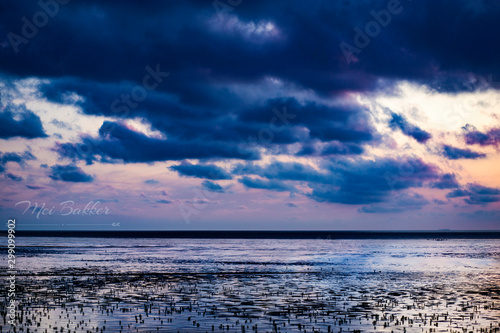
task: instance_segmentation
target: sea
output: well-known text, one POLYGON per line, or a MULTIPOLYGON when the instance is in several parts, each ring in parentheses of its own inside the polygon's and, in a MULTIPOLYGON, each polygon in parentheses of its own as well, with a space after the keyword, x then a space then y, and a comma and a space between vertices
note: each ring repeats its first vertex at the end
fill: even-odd
MULTIPOLYGON (((6 281, 0 293, 2 332, 285 332, 500 332, 500 235, 496 233, 279 233, 150 233, 146 232, 110 233, 46 233, 34 232, 16 237, 15 267, 17 304, 15 324, 8 322, 7 310, 8 300, 6 281)), ((1 260, 3 267, 7 268, 7 242, 2 240, 1 260)), ((1 269, 2 281, 8 277, 7 269, 1 269)))

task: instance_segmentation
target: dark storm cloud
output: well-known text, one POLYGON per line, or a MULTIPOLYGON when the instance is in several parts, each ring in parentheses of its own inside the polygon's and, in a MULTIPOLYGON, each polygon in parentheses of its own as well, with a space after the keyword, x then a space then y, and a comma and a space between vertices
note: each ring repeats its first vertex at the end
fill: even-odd
POLYGON ((256 189, 264 189, 274 191, 282 192, 286 191, 295 192, 296 190, 293 186, 284 182, 277 180, 272 179, 268 180, 256 178, 252 178, 245 176, 237 180, 241 183, 246 187, 256 189))
MULTIPOLYGON (((96 148, 100 143, 100 139, 94 140, 92 137, 84 136, 80 143, 56 143, 55 147, 52 148, 52 151, 57 152, 61 159, 68 159, 74 162, 81 160, 85 160, 88 165, 93 164, 93 162, 97 160, 96 154, 98 154, 96 148)), ((104 156, 101 160, 108 161, 104 156)), ((45 168, 47 167, 41 166, 45 168)))
POLYGON ((332 181, 332 175, 328 173, 318 171, 308 165, 306 165, 296 162, 276 162, 276 161, 264 167, 258 165, 250 164, 239 164, 233 169, 233 173, 237 175, 257 175, 264 178, 275 180, 308 181, 306 182, 320 182, 327 183, 332 181))
POLYGON ((97 84, 69 79, 54 82, 43 87, 44 94, 53 101, 74 104, 65 97, 73 91, 85 99, 75 103, 87 114, 125 118, 142 117, 151 123, 152 127, 177 140, 196 140, 230 142, 247 145, 256 144, 266 146, 301 142, 308 137, 325 141, 336 140, 340 142, 350 142, 343 147, 341 143, 329 150, 326 154, 359 154, 363 149, 353 144, 372 141, 374 135, 374 131, 367 120, 364 108, 354 105, 333 108, 311 102, 300 104, 293 98, 273 98, 258 106, 246 106, 245 101, 214 90, 212 94, 221 100, 215 108, 209 105, 197 106, 180 104, 171 94, 159 91, 149 92, 145 100, 133 102, 131 92, 135 88, 130 84, 97 84), (123 98, 127 102, 120 102, 123 98), (309 133, 305 134, 304 129, 309 133))
POLYGON ((91 182, 95 179, 90 175, 86 174, 83 170, 78 167, 74 165, 55 165, 51 167, 51 171, 49 177, 54 180, 58 180, 68 182, 91 182))
POLYGON ((321 155, 325 156, 332 155, 359 155, 363 153, 364 149, 360 146, 353 144, 345 144, 331 143, 325 147, 321 153, 321 155))
MULTIPOLYGON (((475 83, 499 71, 500 37, 489 32, 499 30, 500 4, 465 1, 400 1, 389 22, 362 47, 356 45, 357 28, 364 32, 367 23, 377 21, 373 13, 379 15, 389 6, 387 1, 360 2, 298 1, 277 2, 255 1, 242 4, 237 11, 220 17, 211 4, 199 1, 188 1, 176 3, 127 1, 123 2, 74 0, 62 6, 31 36, 27 37, 24 16, 32 23, 33 14, 48 9, 37 2, 3 1, 0 13, 0 34, 5 36, 1 56, 0 72, 8 76, 50 78, 42 87, 42 94, 52 101, 75 104, 87 114, 124 118, 142 118, 169 140, 154 139, 121 127, 104 137, 86 138, 81 142, 59 144, 55 149, 72 160, 99 161, 149 162, 190 158, 258 159, 258 145, 276 151, 286 151, 285 144, 302 143, 299 155, 360 155, 364 145, 376 141, 377 134, 367 119, 367 110, 357 105, 330 106, 287 96, 251 105, 233 89, 236 85, 261 86, 266 79, 275 78, 287 84, 323 97, 340 96, 350 92, 377 92, 392 88, 395 80, 407 80, 427 84, 441 91, 471 90, 485 88, 475 83), (355 61, 348 62, 340 46, 343 42, 359 47, 355 61), (133 95, 150 84, 148 77, 159 82, 143 99, 133 95), (88 153, 84 149, 93 139, 102 142, 88 153), (268 33, 254 27, 268 23, 275 29, 268 33), (292 117, 283 119, 272 112, 275 108, 282 115, 285 108, 292 117), (315 140, 324 143, 319 150, 308 142, 315 140), (13 33, 26 39, 17 44, 12 39, 13 33), (72 91, 83 97, 79 102, 72 99, 72 91), (244 154, 239 148, 242 144, 247 148, 244 154)), ((430 134, 394 114, 390 125, 422 143, 430 139, 430 134)), ((30 133, 44 134, 33 125, 30 133)), ((486 138, 481 144, 496 142, 486 138)))
POLYGON ((200 178, 204 178, 208 179, 217 180, 232 179, 231 175, 221 168, 215 165, 192 164, 185 161, 183 164, 171 166, 170 169, 177 172, 179 175, 183 176, 200 178))
POLYGON ((308 142, 304 143, 299 151, 294 155, 299 156, 320 156, 343 155, 361 155, 364 151, 363 147, 359 145, 350 143, 344 143, 336 141, 333 141, 322 145, 317 142, 308 142))
MULTIPOLYGON (((203 86, 192 82, 207 82, 212 79, 222 80, 253 81, 268 75, 283 77, 320 90, 362 89, 374 82, 374 77, 365 82, 364 75, 348 78, 339 75, 335 58, 339 51, 334 43, 316 43, 320 40, 334 37, 336 27, 331 24, 327 31, 319 26, 312 26, 306 31, 284 15, 287 9, 278 4, 259 4, 262 8, 259 14, 245 11, 243 6, 239 13, 244 24, 257 23, 265 18, 272 19, 287 36, 267 43, 264 37, 255 36, 255 43, 242 38, 242 34, 212 26, 218 17, 211 3, 189 2, 166 5, 155 3, 145 4, 138 2, 118 5, 110 3, 75 1, 61 7, 60 12, 29 41, 20 45, 18 54, 11 46, 2 49, 2 57, 6 60, 4 69, 19 75, 31 75, 55 77, 67 75, 101 81, 139 80, 141 68, 150 63, 157 63, 160 59, 172 69, 172 74, 184 79, 167 83, 164 88, 174 91, 185 103, 205 103, 212 99, 203 86), (39 58, 36 63, 26 61, 35 51, 39 58), (313 42, 310 37, 311 33, 321 33, 313 42), (313 57, 304 52, 303 46, 315 48, 307 50, 313 57), (320 73, 326 65, 329 69, 327 73, 320 73), (55 53, 61 61, 52 60, 55 53), (300 46, 296 42, 308 44, 300 46), (227 53, 220 50, 232 50, 227 53), (295 65, 302 63, 300 68, 295 65)), ((2 27, 1 31, 4 36, 9 32, 21 33, 23 23, 19 18, 30 15, 41 9, 35 3, 26 5, 13 1, 6 1, 2 13, 10 13, 1 17, 2 27)), ((302 10, 293 4, 289 9, 293 12, 302 10)))
POLYGON ((5 178, 7 178, 17 182, 19 182, 23 180, 23 178, 19 176, 9 173, 7 173, 6 175, 5 173, 5 178))
MULTIPOLYGON (((180 105, 167 94, 157 91, 149 93, 146 99, 123 112, 114 109, 111 105, 127 92, 133 90, 130 86, 107 84, 93 84, 86 82, 77 82, 73 79, 57 81, 55 85, 47 85, 44 90, 47 97, 57 102, 68 102, 66 96, 75 91, 85 99, 76 103, 86 113, 122 118, 141 117, 150 122, 153 128, 165 134, 170 141, 152 140, 142 135, 141 140, 157 146, 164 145, 165 149, 153 149, 164 153, 145 157, 134 156, 135 148, 127 149, 130 156, 119 157, 111 151, 119 146, 100 145, 93 153, 82 153, 86 146, 93 145, 90 138, 86 138, 80 143, 62 143, 55 148, 62 156, 76 160, 81 159, 91 163, 95 160, 95 155, 102 152, 111 159, 120 159, 126 162, 141 162, 167 160, 178 160, 186 158, 221 158, 254 159, 258 158, 257 147, 263 146, 273 151, 287 152, 283 145, 301 142, 309 137, 327 141, 336 140, 324 146, 322 154, 327 155, 361 154, 363 150, 357 143, 369 143, 373 138, 373 130, 365 118, 364 109, 356 105, 333 108, 311 102, 300 103, 292 98, 269 99, 261 106, 249 107, 240 102, 228 109, 180 105)), ((109 131, 111 136, 115 135, 115 127, 108 123, 103 125, 114 129, 109 131)), ((141 148, 137 153, 146 154, 149 148, 141 148)), ((141 135, 131 132, 132 136, 141 135)))
POLYGON ((376 161, 360 160, 355 161, 345 160, 334 161, 324 163, 321 170, 317 170, 308 165, 301 164, 296 162, 274 162, 266 166, 255 165, 250 163, 237 165, 232 172, 236 175, 244 175, 239 181, 248 187, 259 188, 278 191, 286 191, 293 187, 289 182, 294 181, 303 182, 313 191, 305 194, 318 202, 330 202, 348 204, 364 204, 381 203, 389 200, 392 195, 411 188, 418 188, 427 183, 436 182, 437 186, 452 186, 454 178, 448 175, 441 175, 439 169, 418 159, 399 160, 393 159, 381 159, 376 161), (262 178, 250 178, 245 175, 256 175, 262 178))
POLYGON ((465 139, 466 143, 471 145, 490 146, 498 146, 500 143, 500 128, 493 128, 484 133, 476 130, 473 126, 467 125, 463 128, 466 132, 465 135, 465 139))
POLYGON ((170 160, 179 160, 192 158, 196 159, 225 158, 248 159, 256 159, 260 156, 257 151, 241 148, 234 144, 221 143, 216 141, 208 141, 194 140, 190 141, 168 140, 149 137, 141 133, 128 128, 123 124, 105 121, 99 130, 99 138, 86 137, 79 143, 64 143, 56 145, 54 149, 61 157, 76 160, 86 160, 88 164, 96 160, 98 156, 105 160, 120 160, 126 163, 152 162, 170 160))
POLYGON ((350 204, 368 204, 384 202, 392 195, 398 192, 411 188, 415 188, 422 187, 425 182, 436 180, 439 176, 439 171, 435 166, 427 164, 419 159, 398 160, 386 158, 373 161, 341 161, 333 162, 326 168, 333 174, 334 182, 330 183, 309 183, 313 191, 308 195, 316 201, 350 204))
POLYGON ((463 189, 456 189, 450 192, 446 195, 447 198, 451 198, 464 197, 470 194, 471 193, 467 190, 463 189))
POLYGON ((460 215, 472 219, 476 222, 480 219, 481 220, 490 220, 497 223, 500 221, 500 210, 477 210, 471 213, 460 213, 460 215))
POLYGON ((22 153, 15 153, 11 152, 5 153, 0 152, 0 173, 2 173, 6 171, 6 163, 11 162, 19 164, 20 166, 24 166, 28 160, 34 160, 37 158, 28 151, 26 151, 22 153))
POLYGON ((157 200, 156 203, 168 204, 172 203, 172 201, 163 199, 159 199, 161 200, 157 200))
POLYGON ((143 66, 162 60, 169 65, 172 75, 183 78, 162 87, 179 95, 182 101, 188 103, 204 103, 213 99, 203 86, 214 80, 254 81, 266 76, 280 77, 324 94, 349 90, 364 91, 374 89, 379 77, 411 80, 433 85, 441 90, 452 91, 474 89, 475 85, 469 76, 482 77, 499 72, 500 37, 490 32, 500 30, 499 16, 500 5, 493 1, 480 2, 471 0, 447 1, 399 1, 397 10, 375 36, 367 36, 364 44, 355 55, 356 61, 348 62, 339 46, 343 42, 356 46, 356 27, 361 31, 366 31, 366 23, 376 21, 371 11, 379 13, 389 6, 385 0, 366 2, 291 1, 283 2, 255 1, 238 6, 238 10, 218 21, 219 17, 211 3, 195 1, 165 3, 154 1, 146 4, 138 1, 114 2, 73 0, 65 5, 60 5, 59 12, 35 33, 18 44, 16 53, 8 36, 9 31, 23 37, 23 16, 32 21, 33 14, 44 9, 36 2, 8 0, 2 3, 0 33, 4 36, 5 46, 1 50, 2 70, 14 75, 49 77, 73 76, 98 81, 140 81, 143 66), (245 26, 252 23, 256 25, 263 21, 271 21, 277 28, 277 36, 273 38, 245 31, 245 26), (241 22, 239 26, 228 26, 230 17, 237 17, 241 22), (32 61, 31 54, 37 54, 37 61, 32 61))
POLYGON ((440 178, 436 181, 431 184, 432 189, 433 188, 442 189, 448 189, 455 188, 459 187, 459 183, 456 179, 456 175, 454 174, 448 174, 450 173, 440 176, 440 178))
POLYGON ((15 137, 21 137, 30 139, 47 137, 44 131, 40 118, 32 112, 21 106, 19 111, 13 112, 6 110, 0 113, 0 139, 7 139, 15 137))
POLYGON ((1 153, 0 151, 0 160, 2 164, 4 164, 8 162, 14 162, 19 164, 22 165, 28 160, 34 160, 37 158, 28 151, 23 152, 22 154, 18 153, 11 153, 13 152, 5 153, 1 153))
POLYGON ((467 204, 474 205, 487 205, 487 204, 500 201, 500 196, 496 195, 497 196, 491 195, 472 195, 465 199, 464 200, 467 204))
MULTIPOLYGON (((198 114, 193 113, 189 108, 180 106, 174 102, 172 96, 164 92, 153 90, 150 91, 139 85, 133 82, 97 82, 75 78, 54 79, 50 83, 42 84, 41 89, 42 93, 50 100, 59 103, 79 105, 86 114, 118 117, 122 118, 127 117, 135 117, 147 115, 156 115, 161 114, 164 118, 178 120, 183 119, 187 119, 194 116, 203 116, 202 111, 198 114), (73 100, 68 97, 72 93, 76 93, 84 99, 82 100, 73 100)), ((145 69, 145 75, 150 75, 145 69)))
POLYGON ((212 192, 223 193, 225 192, 224 188, 220 185, 216 183, 212 182, 208 180, 206 180, 202 182, 202 188, 208 191, 212 192))
MULTIPOLYGON (((275 121, 286 119, 284 121, 295 126, 303 126, 309 130, 309 136, 314 139, 318 139, 322 141, 328 141, 337 140, 343 142, 358 142, 369 141, 373 139, 372 130, 366 119, 365 110, 360 106, 355 105, 338 107, 331 107, 313 102, 306 102, 301 104, 294 98, 286 99, 274 99, 267 101, 266 105, 262 107, 248 110, 241 115, 240 119, 245 122, 268 123, 273 119, 271 109, 275 113, 281 112, 280 119, 275 119, 275 121)), ((275 126, 279 128, 282 124, 278 122, 275 126)))
POLYGON ((412 137, 420 143, 425 143, 431 138, 431 134, 414 125, 409 123, 404 116, 396 114, 397 113, 392 113, 392 117, 388 125, 393 129, 398 129, 402 131, 406 135, 412 137))
POLYGON ((26 185, 27 188, 33 190, 38 190, 43 189, 45 188, 41 186, 31 185, 26 185))
POLYGON ((361 207, 358 211, 364 213, 398 213, 405 212, 409 210, 418 210, 422 208, 430 202, 421 195, 419 194, 414 194, 410 195, 404 194, 393 199, 387 203, 381 204, 375 204, 368 206, 361 207))
POLYGON ((476 184, 469 184, 464 188, 456 189, 446 195, 447 198, 464 198, 464 202, 471 205, 486 205, 489 203, 496 202, 500 201, 500 189, 488 187, 476 184))
POLYGON ((303 147, 294 155, 299 156, 308 156, 315 155, 319 152, 318 151, 314 144, 307 143, 301 146, 303 147))
POLYGON ((453 147, 448 145, 444 145, 443 148, 443 155, 447 158, 452 160, 461 159, 477 159, 486 157, 486 154, 475 152, 469 149, 464 149, 453 147))

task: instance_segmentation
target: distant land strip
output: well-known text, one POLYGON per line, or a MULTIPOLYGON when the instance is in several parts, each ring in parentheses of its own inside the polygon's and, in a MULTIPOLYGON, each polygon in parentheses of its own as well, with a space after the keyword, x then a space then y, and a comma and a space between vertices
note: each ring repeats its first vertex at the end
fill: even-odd
MULTIPOLYGON (((500 231, 455 231, 451 230, 425 231, 234 231, 210 230, 140 231, 131 231, 62 231, 16 230, 16 236, 21 237, 88 237, 111 238, 165 238, 230 239, 322 239, 326 240, 345 239, 428 239, 438 241, 445 241, 449 239, 500 239, 500 231)), ((0 231, 0 235, 5 235, 7 231, 0 231)))

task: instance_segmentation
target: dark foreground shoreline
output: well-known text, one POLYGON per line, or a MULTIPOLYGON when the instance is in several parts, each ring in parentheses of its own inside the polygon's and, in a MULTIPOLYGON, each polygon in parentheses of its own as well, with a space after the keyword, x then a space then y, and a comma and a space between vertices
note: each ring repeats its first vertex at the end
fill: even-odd
MULTIPOLYGON (((306 272, 282 275, 255 273, 247 275, 179 275, 173 274, 95 275, 95 267, 87 271, 73 270, 54 271, 55 276, 19 276, 16 281, 18 289, 16 296, 18 303, 14 326, 8 324, 5 310, 0 317, 1 325, 9 332, 129 332, 235 332, 239 333, 286 332, 375 332, 453 332, 481 332, 494 333, 500 331, 498 276, 484 273, 458 281, 454 273, 432 273, 372 272, 347 274, 339 272, 306 272), (60 274, 70 272, 71 276, 60 274)), ((0 299, 6 299, 5 291, 0 289, 0 299)))
MULTIPOLYGON (((228 231, 185 230, 179 231, 117 231, 113 230, 107 231, 63 231, 59 230, 55 231, 16 230, 16 235, 24 237, 90 237, 113 238, 202 238, 225 239, 433 239, 438 241, 450 239, 500 239, 500 231, 401 231, 228 231)), ((0 235, 5 235, 6 231, 1 231, 0 235)))

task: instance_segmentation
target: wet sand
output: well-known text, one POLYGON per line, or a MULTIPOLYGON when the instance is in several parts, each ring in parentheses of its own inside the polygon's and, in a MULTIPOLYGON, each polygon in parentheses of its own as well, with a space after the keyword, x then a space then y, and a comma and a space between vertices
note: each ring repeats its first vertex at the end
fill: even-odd
MULTIPOLYGON (((500 277, 493 273, 471 273, 457 277, 455 273, 387 272, 380 271, 351 273, 321 270, 305 272, 199 273, 154 273, 134 272, 117 274, 96 267, 84 269, 68 269, 34 273, 26 271, 17 276, 17 299, 19 303, 15 328, 6 323, 6 307, 2 306, 1 332, 391 332, 500 332, 500 277)), ((4 288, 0 294, 0 300, 5 304, 6 294, 4 288)))

